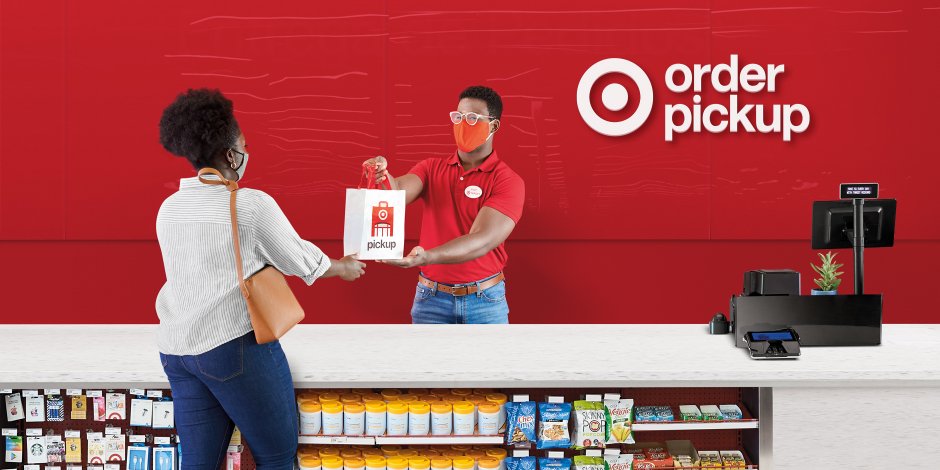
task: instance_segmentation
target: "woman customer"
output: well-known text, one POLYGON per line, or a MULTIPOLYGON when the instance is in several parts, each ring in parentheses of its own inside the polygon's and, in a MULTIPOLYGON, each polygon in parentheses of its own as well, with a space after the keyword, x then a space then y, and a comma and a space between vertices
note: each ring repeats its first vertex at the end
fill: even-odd
MULTIPOLYGON (((257 345, 245 301, 240 290, 236 272, 229 204, 229 192, 224 185, 204 184, 195 176, 181 179, 179 190, 164 201, 157 216, 156 228, 167 280, 157 296, 156 309, 159 317, 158 340, 160 358, 173 393, 177 431, 182 442, 182 470, 197 469, 217 470, 224 460, 233 428, 237 424, 247 441, 259 470, 292 468, 298 442, 297 416, 292 378, 285 355, 278 341, 257 345)), ((270 264, 286 275, 300 276, 308 286, 318 278, 337 276, 350 282, 364 274, 364 265, 353 257, 331 260, 315 245, 300 238, 273 198, 260 190, 239 189, 236 203, 244 273, 253 273, 270 264)), ((186 158, 196 171, 213 167, 225 179, 242 182, 249 159, 245 138, 233 114, 232 102, 217 90, 199 89, 180 94, 163 112, 160 122, 160 142, 169 153, 186 158)), ((219 179, 213 174, 205 179, 219 179)))

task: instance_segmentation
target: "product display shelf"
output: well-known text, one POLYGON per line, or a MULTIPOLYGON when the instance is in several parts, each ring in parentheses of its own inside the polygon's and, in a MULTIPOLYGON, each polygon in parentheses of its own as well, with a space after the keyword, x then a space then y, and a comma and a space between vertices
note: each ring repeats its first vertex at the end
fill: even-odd
POLYGON ((734 430, 755 429, 759 429, 759 420, 753 417, 750 413, 746 405, 740 402, 735 403, 742 411, 743 418, 739 420, 703 421, 680 421, 678 420, 666 422, 634 422, 632 427, 634 432, 653 431, 699 431, 722 430, 734 430))
POLYGON ((299 435, 299 444, 343 445, 366 446, 371 446, 376 445, 376 438, 371 436, 339 436, 317 435, 299 435))
POLYGON ((376 437, 376 443, 380 445, 502 445, 505 439, 503 435, 463 435, 437 436, 430 435, 426 436, 382 436, 376 437))
POLYGON ((475 435, 453 435, 437 436, 433 435, 371 436, 345 436, 313 435, 299 435, 299 444, 346 445, 362 446, 383 445, 502 445, 505 439, 503 435, 475 435))
POLYGON ((697 430, 701 431, 714 430, 728 430, 751 429, 756 429, 760 426, 757 420, 740 420, 736 421, 681 421, 663 422, 633 423, 633 432, 650 431, 689 430, 697 430))
MULTIPOLYGON (((93 411, 89 408, 84 419, 71 419, 71 398, 65 388, 58 388, 60 393, 53 394, 63 397, 65 417, 61 421, 26 422, 22 420, 8 422, 0 407, 0 428, 14 430, 16 435, 25 437, 31 430, 40 430, 41 435, 53 435, 64 436, 67 431, 80 431, 81 445, 80 460, 73 462, 53 462, 31 466, 27 462, 9 463, 0 458, 0 468, 24 470, 31 467, 40 470, 61 470, 74 466, 89 469, 107 470, 105 469, 128 470, 132 468, 125 459, 97 464, 89 462, 87 456, 88 434, 95 432, 105 434, 109 428, 120 429, 121 434, 128 436, 145 436, 145 444, 152 447, 156 437, 173 437, 176 433, 176 429, 159 429, 141 426, 131 426, 129 417, 120 420, 110 419, 103 421, 93 421, 93 411)), ((241 450, 241 470, 254 470, 255 465, 249 449, 244 446, 230 446, 230 451, 241 450)), ((135 394, 129 389, 106 389, 96 390, 104 394, 115 392, 125 394, 125 409, 129 415, 131 401, 135 394)), ((165 397, 172 398, 171 389, 148 389, 148 391, 158 391, 165 397)), ((23 389, 4 390, 0 397, 0 406, 2 406, 2 395, 11 392, 22 393, 23 389)), ((48 399, 47 389, 27 389, 41 394, 48 399)), ((84 394, 93 390, 81 388, 80 393, 84 394)), ((90 399, 86 396, 86 405, 90 405, 90 399)), ((0 438, 1 445, 4 438, 0 438)), ((127 446, 132 444, 126 441, 127 446)))

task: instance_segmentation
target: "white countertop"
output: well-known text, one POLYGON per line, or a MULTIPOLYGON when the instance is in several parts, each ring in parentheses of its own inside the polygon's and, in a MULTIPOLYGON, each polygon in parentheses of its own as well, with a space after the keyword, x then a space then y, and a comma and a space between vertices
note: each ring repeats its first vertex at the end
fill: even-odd
MULTIPOLYGON (((717 386, 816 387, 940 387, 940 325, 885 325, 881 347, 803 348, 803 357, 794 361, 757 361, 749 359, 745 350, 733 347, 730 335, 710 336, 702 325, 299 325, 282 340, 298 388, 413 387, 666 387, 717 386)), ((0 325, 0 388, 167 388, 155 344, 155 325, 0 325)))

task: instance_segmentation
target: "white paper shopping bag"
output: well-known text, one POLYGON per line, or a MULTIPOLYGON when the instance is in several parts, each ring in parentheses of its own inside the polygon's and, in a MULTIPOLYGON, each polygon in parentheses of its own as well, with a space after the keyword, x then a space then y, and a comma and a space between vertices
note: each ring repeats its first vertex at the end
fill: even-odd
POLYGON ((344 256, 357 253, 360 260, 374 260, 399 259, 403 257, 405 216, 405 190, 355 189, 349 188, 346 192, 344 235, 344 256))

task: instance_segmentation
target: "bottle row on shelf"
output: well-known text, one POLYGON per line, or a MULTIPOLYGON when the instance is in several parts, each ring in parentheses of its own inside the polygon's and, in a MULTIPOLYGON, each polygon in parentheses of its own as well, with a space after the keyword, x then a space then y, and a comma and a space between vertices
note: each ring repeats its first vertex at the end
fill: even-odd
POLYGON ((544 402, 529 401, 529 395, 513 395, 510 399, 506 394, 487 390, 437 390, 329 391, 306 391, 297 395, 300 425, 301 442, 322 443, 390 444, 395 443, 472 443, 479 444, 502 443, 519 447, 534 446, 538 449, 562 449, 603 448, 609 446, 635 443, 633 430, 682 429, 744 429, 757 427, 757 420, 747 419, 737 404, 707 405, 680 405, 678 420, 671 406, 634 406, 634 400, 612 393, 602 395, 586 394, 581 401, 566 402, 562 396, 547 396, 544 402))
POLYGON ((538 457, 529 454, 529 450, 515 450, 508 452, 504 447, 478 446, 403 446, 391 445, 363 448, 344 446, 301 446, 298 450, 298 465, 301 470, 630 470, 722 468, 731 469, 758 468, 749 464, 742 451, 736 450, 697 450, 690 440, 672 440, 664 442, 639 443, 627 446, 622 449, 587 449, 575 455, 561 451, 546 451, 538 457))

